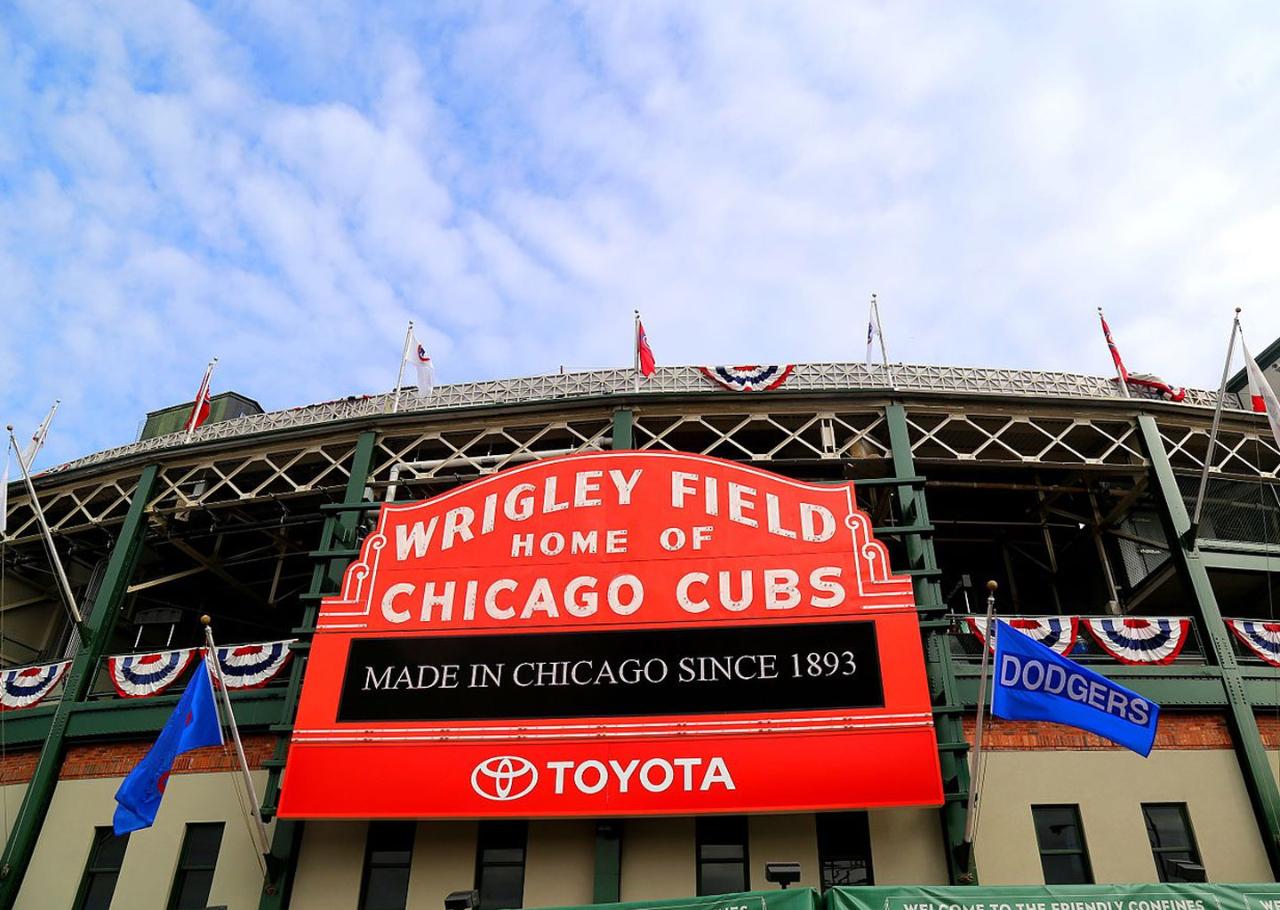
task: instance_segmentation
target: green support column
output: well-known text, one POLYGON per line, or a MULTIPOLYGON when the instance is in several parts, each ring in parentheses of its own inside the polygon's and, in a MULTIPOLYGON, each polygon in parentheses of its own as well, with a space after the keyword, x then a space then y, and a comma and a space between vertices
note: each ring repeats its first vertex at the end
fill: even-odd
POLYGON ((1274 876, 1280 879, 1280 790, 1272 774, 1243 678, 1211 585, 1205 560, 1198 547, 1187 552, 1180 541, 1190 526, 1190 519, 1155 420, 1151 415, 1139 415, 1137 421, 1144 448, 1152 468, 1173 557, 1191 584, 1201 625, 1214 659, 1220 668, 1228 705, 1228 716, 1243 775, 1274 876))
MULTIPOLYGON (((620 901, 622 836, 624 824, 622 820, 599 819, 596 823, 593 884, 593 903, 607 903, 620 901)), ((633 448, 633 410, 620 408, 613 412, 612 450, 627 450, 633 448)))
POLYGON ((128 511, 111 551, 105 573, 85 620, 86 641, 75 657, 68 673, 62 698, 54 713, 47 736, 0 863, 0 909, 7 910, 14 905, 52 799, 65 749, 67 726, 75 705, 83 700, 92 683, 96 669, 115 628, 123 600, 141 551, 145 526, 145 508, 158 473, 158 466, 150 465, 143 469, 133 494, 128 511))
POLYGON ((627 450, 633 448, 633 410, 620 408, 613 412, 612 450, 627 450))
MULTIPOLYGON (((314 567, 309 593, 304 601, 304 610, 291 669, 276 747, 272 759, 267 761, 268 781, 263 798, 262 813, 265 820, 274 817, 279 800, 281 777, 288 752, 289 741, 305 671, 307 650, 314 632, 319 609, 318 597, 337 592, 350 557, 321 558, 314 567)), ((359 436, 355 446, 342 505, 352 508, 325 519, 318 550, 323 553, 336 548, 354 548, 355 532, 362 514, 360 507, 369 478, 377 433, 368 431, 359 436)), ((302 821, 277 819, 268 858, 270 881, 265 882, 259 910, 281 910, 288 907, 303 829, 302 821)))
MULTIPOLYGON (((929 685, 934 707, 936 734, 941 744, 940 759, 945 801, 941 813, 950 881, 954 884, 973 884, 977 882, 976 868, 970 851, 964 842, 965 808, 969 785, 969 771, 964 752, 953 749, 952 745, 964 742, 961 704, 957 695, 952 657, 946 630, 932 625, 947 613, 938 578, 936 556, 931 539, 920 535, 908 535, 905 539, 909 568, 922 573, 912 577, 917 609, 924 624, 923 639, 929 685)), ((886 405, 885 413, 890 439, 892 463, 895 477, 915 477, 915 469, 905 411, 901 403, 886 405)), ((907 485, 897 487, 903 521, 915 526, 929 526, 929 519, 925 492, 907 485)))

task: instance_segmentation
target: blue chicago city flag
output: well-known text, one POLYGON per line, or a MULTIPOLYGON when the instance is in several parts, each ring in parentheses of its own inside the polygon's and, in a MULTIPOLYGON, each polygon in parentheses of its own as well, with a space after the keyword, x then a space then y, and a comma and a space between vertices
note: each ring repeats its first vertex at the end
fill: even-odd
POLYGON ((1145 756, 1152 750, 1160 710, 1157 704, 1060 655, 1002 621, 997 623, 995 654, 995 682, 992 700, 992 713, 1005 719, 1050 721, 1090 731, 1145 756))
POLYGON ((123 781, 115 796, 118 806, 114 816, 114 833, 119 835, 151 826, 154 822, 175 758, 180 754, 201 747, 223 744, 222 732, 217 713, 210 676, 202 659, 197 666, 189 683, 154 745, 123 781))

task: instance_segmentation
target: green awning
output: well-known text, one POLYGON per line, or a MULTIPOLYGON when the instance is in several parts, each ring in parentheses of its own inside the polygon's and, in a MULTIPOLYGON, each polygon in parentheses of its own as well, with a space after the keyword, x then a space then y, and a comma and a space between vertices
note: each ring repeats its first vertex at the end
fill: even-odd
MULTIPOLYGON (((810 888, 793 888, 746 892, 705 897, 609 903, 570 907, 544 908, 544 910, 820 910, 818 893, 810 888)), ((1273 910, 1280 910, 1279 905, 1273 910)))
POLYGON ((823 910, 1280 910, 1280 884, 1136 884, 1102 885, 937 887, 932 886, 844 887, 830 889, 822 896, 823 910))

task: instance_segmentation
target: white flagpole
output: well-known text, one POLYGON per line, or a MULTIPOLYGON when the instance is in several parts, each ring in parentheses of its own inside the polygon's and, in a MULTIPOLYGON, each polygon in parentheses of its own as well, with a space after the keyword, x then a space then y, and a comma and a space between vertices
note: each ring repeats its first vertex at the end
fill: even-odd
POLYGON ((1198 530, 1210 467, 1213 461, 1222 410, 1224 405, 1225 389, 1230 369, 1237 334, 1240 330, 1240 313, 1242 308, 1236 307, 1229 342, 1211 429, 1207 451, 1204 461, 1190 526, 1184 536, 1184 546, 1190 550, 1194 545, 1198 530))
POLYGON ((640 332, 641 318, 638 308, 634 312, 633 347, 634 360, 633 367, 633 381, 634 391, 638 392, 640 385, 640 332))
POLYGON ((882 362, 889 380, 890 387, 894 387, 894 377, 891 369, 890 369, 878 306, 878 297, 874 292, 872 295, 872 311, 874 315, 875 327, 875 332, 880 344, 882 356, 882 362))
POLYGON ((56 399, 50 410, 33 435, 22 457, 29 468, 33 463, 34 459, 44 444, 53 418, 60 404, 60 399, 56 399))
POLYGON ((229 693, 223 678, 211 629, 211 618, 207 615, 201 615, 201 621, 205 628, 207 651, 206 666, 213 675, 220 690, 227 723, 230 729, 243 778, 250 798, 250 811, 262 844, 260 851, 264 856, 270 852, 270 842, 266 827, 260 814, 258 797, 248 768, 247 761, 229 697, 229 693))
POLYGON ((21 471, 32 509, 41 532, 60 590, 83 644, 87 644, 83 626, 83 620, 53 541, 52 535, 39 502, 26 465, 13 435, 13 425, 8 425, 9 444, 18 456, 17 460, 21 471))
POLYGON ((409 320, 397 377, 391 412, 393 414, 397 412, 400 400, 404 366, 407 361, 409 353, 409 349, 413 335, 413 321, 409 320))
POLYGON ((219 358, 215 357, 208 364, 199 390, 194 403, 192 411, 188 418, 186 430, 186 439, 190 440, 195 430, 196 419, 199 413, 201 402, 210 399, 211 374, 219 358))
POLYGON ((998 586, 996 581, 991 580, 987 582, 988 592, 985 633, 982 648, 978 694, 975 737, 975 746, 971 760, 968 802, 966 812, 964 843, 972 844, 976 833, 976 809, 978 798, 978 785, 983 739, 989 656, 996 632, 994 620, 995 593, 998 586))

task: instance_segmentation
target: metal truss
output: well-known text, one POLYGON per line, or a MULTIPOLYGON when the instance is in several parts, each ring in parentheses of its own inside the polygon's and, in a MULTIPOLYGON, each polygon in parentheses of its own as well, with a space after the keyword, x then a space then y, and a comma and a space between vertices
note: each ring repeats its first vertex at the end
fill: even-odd
POLYGON ((1146 465, 1132 419, 1004 412, 997 409, 955 408, 931 410, 913 408, 906 412, 913 457, 919 461, 955 461, 1080 466, 1133 467, 1146 465))
MULTIPOLYGON (((51 530, 59 536, 123 521, 137 483, 137 472, 126 472, 119 475, 86 479, 78 484, 61 487, 40 495, 40 502, 51 530)), ((34 511, 30 506, 28 497, 24 494, 18 497, 11 497, 8 504, 8 527, 5 539, 13 544, 38 539, 39 533, 34 511)))
POLYGON ((690 452, 733 460, 772 461, 867 458, 886 458, 889 451, 887 428, 882 410, 860 412, 796 410, 763 398, 751 400, 739 399, 742 409, 713 409, 710 413, 666 412, 657 408, 646 408, 633 419, 634 447, 644 450, 660 449, 690 452))
MULTIPOLYGON (((1270 434, 1224 427, 1220 429, 1210 466, 1210 475, 1241 476, 1276 480, 1280 472, 1280 452, 1270 434)), ((1160 435, 1170 463, 1175 471, 1202 471, 1208 453, 1209 425, 1193 425, 1159 421, 1160 435)))
MULTIPOLYGON (((780 392, 884 391, 1027 397, 1045 399, 1124 400, 1112 379, 1070 373, 901 364, 868 366, 858 363, 798 364, 780 392)), ((633 369, 613 369, 437 386, 430 398, 420 399, 411 394, 401 396, 400 413, 429 413, 469 407, 629 396, 647 397, 673 393, 740 394, 721 390, 693 366, 662 367, 637 387, 633 369)), ((242 417, 203 426, 192 435, 193 444, 390 414, 392 394, 359 396, 303 407, 242 417)), ((185 433, 175 433, 95 453, 62 466, 56 470, 70 470, 100 464, 118 458, 186 446, 185 433)), ((1185 405, 1212 407, 1216 393, 1188 389, 1185 405)))

